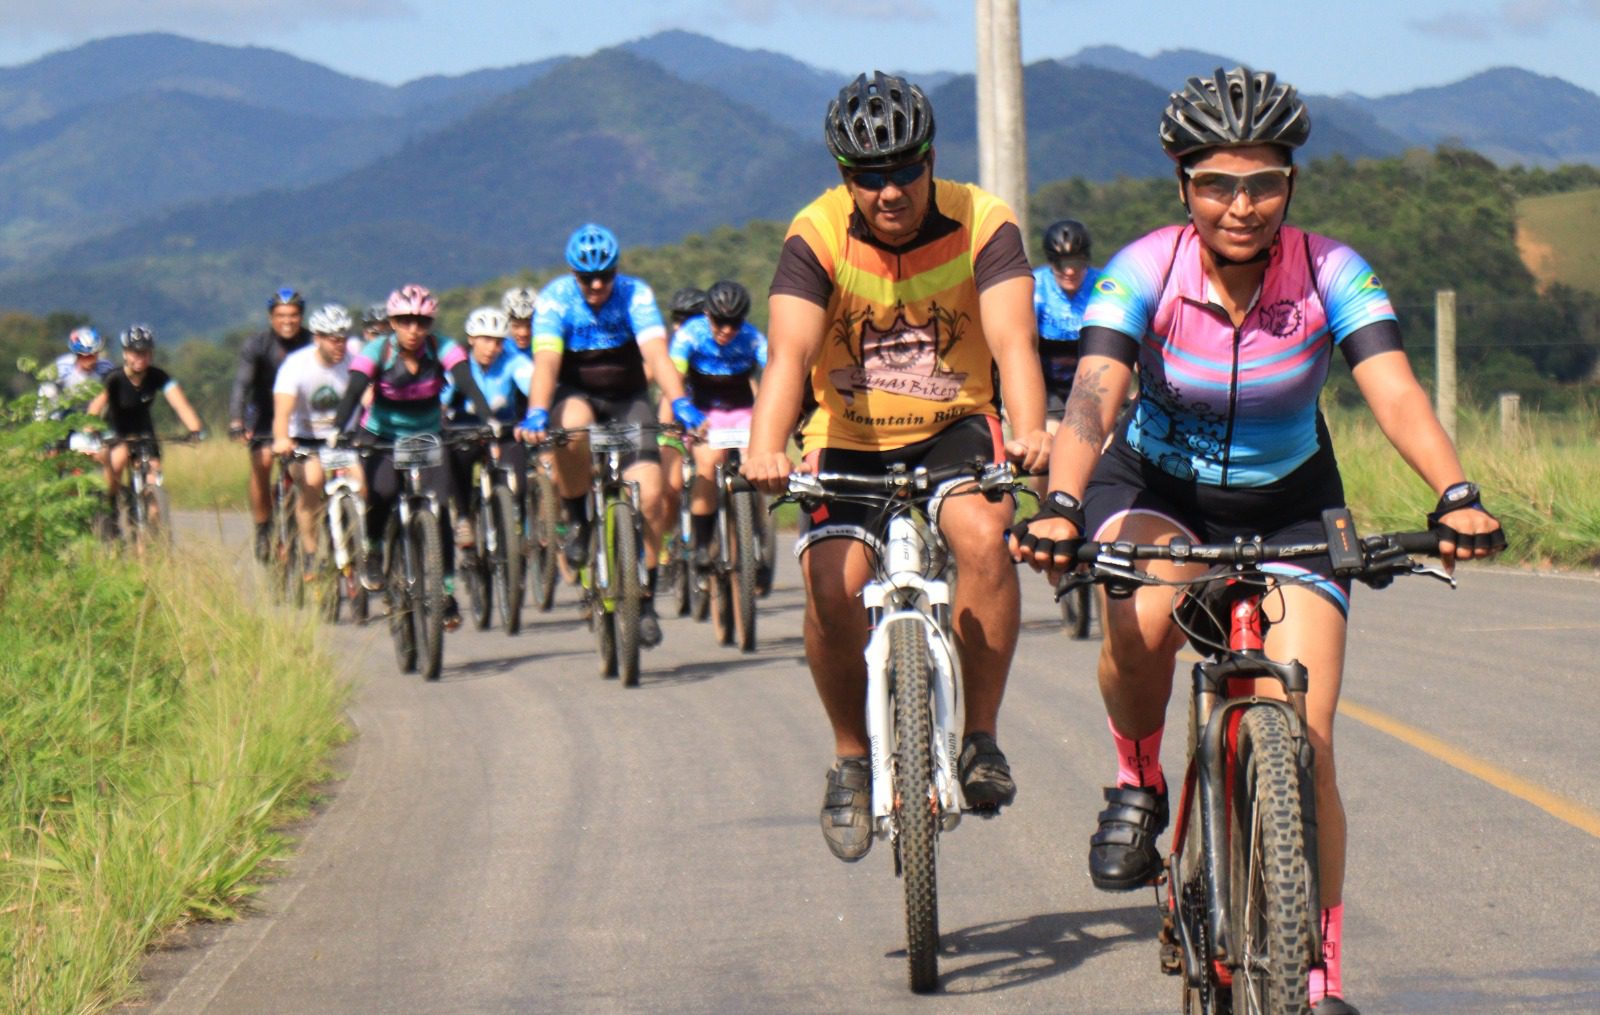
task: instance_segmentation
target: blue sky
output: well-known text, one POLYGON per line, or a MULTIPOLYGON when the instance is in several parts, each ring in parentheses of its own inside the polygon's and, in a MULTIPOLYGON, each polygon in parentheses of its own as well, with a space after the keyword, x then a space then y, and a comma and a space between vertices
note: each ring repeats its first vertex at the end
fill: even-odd
MULTIPOLYGON (((13 65, 94 37, 160 29, 214 41, 277 48, 358 76, 394 83, 433 73, 451 74, 563 54, 580 54, 667 28, 691 29, 741 47, 775 50, 845 76, 870 67, 967 71, 974 65, 971 0, 589 0, 221 0, 7 0, 0 65, 13 65)), ((1256 0, 1021 0, 1025 61, 1068 55, 1091 44, 1114 44, 1143 54, 1181 46, 1220 53, 1271 69, 1308 92, 1378 95, 1457 80, 1486 67, 1509 64, 1560 77, 1600 93, 1600 0, 1345 0, 1339 3, 1262 3, 1256 0)))

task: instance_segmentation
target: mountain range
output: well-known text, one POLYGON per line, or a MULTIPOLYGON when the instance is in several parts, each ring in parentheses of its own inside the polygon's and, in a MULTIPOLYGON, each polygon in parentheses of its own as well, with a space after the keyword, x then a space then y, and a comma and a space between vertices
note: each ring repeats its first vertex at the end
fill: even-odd
MULTIPOLYGON (((220 46, 157 33, 97 41, 0 72, 0 305, 41 312, 72 307, 108 325, 144 318, 169 333, 214 334, 258 315, 259 291, 290 281, 319 298, 366 302, 405 278, 452 286, 558 260, 561 241, 576 223, 593 218, 613 225, 626 244, 664 243, 720 225, 787 216, 836 177, 818 142, 823 111, 843 77, 771 51, 739 49, 693 33, 670 31, 601 52, 388 86, 351 77, 272 49, 220 46)), ((1503 163, 1600 162, 1600 97, 1555 78, 1502 67, 1451 85, 1380 98, 1308 96, 1316 125, 1307 156, 1382 157, 1419 145, 1464 143, 1503 163)), ((1237 61, 1190 49, 1143 57, 1114 47, 1094 47, 1024 68, 1031 179, 1035 185, 1075 175, 1094 180, 1167 173, 1169 165, 1154 143, 1154 124, 1168 92, 1187 75, 1237 61)), ((969 74, 921 73, 939 115, 939 174, 973 179, 976 163, 975 81, 969 74)))

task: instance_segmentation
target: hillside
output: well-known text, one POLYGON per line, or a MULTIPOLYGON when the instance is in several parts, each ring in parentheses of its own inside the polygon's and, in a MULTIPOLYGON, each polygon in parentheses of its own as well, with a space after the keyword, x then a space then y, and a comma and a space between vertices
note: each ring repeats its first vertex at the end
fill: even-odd
POLYGON ((1600 188, 1526 198, 1517 203, 1517 247, 1524 264, 1543 290, 1557 283, 1600 296, 1600 188))

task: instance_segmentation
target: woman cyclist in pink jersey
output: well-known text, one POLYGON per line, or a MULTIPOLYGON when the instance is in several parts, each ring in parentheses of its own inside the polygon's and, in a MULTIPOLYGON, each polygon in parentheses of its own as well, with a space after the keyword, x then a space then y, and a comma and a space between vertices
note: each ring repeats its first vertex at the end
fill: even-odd
MULTIPOLYGON (((1498 522, 1486 512, 1406 359, 1392 308, 1376 275, 1354 251, 1335 241, 1284 224, 1297 177, 1292 154, 1309 136, 1310 115, 1292 87, 1243 67, 1189 80, 1163 112, 1160 133, 1189 222, 1152 232, 1124 249, 1106 267, 1084 316, 1078 370, 1051 459, 1049 491, 1038 516, 1012 534, 1013 555, 1057 577, 1081 538, 1163 544, 1179 536, 1202 543, 1259 535, 1274 543, 1321 541, 1321 511, 1345 503, 1338 470, 1317 401, 1336 346, 1389 442, 1441 498, 1428 520, 1451 531, 1440 547, 1446 563, 1491 555, 1505 544, 1498 522), (1140 373, 1139 401, 1101 454, 1135 365, 1140 373)), ((1167 823, 1168 805, 1159 752, 1177 652, 1185 641, 1170 615, 1171 590, 1145 586, 1128 598, 1108 600, 1098 676, 1118 757, 1118 775, 1091 841, 1090 871, 1097 888, 1126 891, 1152 883, 1161 867, 1155 840, 1167 823)), ((1299 659, 1309 670, 1308 722, 1314 747, 1324 962, 1312 970, 1308 997, 1317 1015, 1346 1015, 1357 1010, 1343 1000, 1341 950, 1346 823, 1335 779, 1333 720, 1340 691, 1350 587, 1325 558, 1266 565, 1280 575, 1283 609, 1266 636, 1270 657, 1299 659)), ((1168 578, 1187 573, 1182 566, 1153 561, 1141 568, 1168 578)))

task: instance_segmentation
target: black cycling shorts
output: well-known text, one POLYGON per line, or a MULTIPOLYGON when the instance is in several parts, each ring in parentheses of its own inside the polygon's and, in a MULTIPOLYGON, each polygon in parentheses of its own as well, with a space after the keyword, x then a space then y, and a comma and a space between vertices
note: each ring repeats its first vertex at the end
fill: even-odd
MULTIPOLYGON (((971 415, 958 420, 933 437, 896 449, 878 452, 832 448, 825 448, 807 455, 807 465, 815 471, 866 474, 887 473, 889 467, 898 464, 938 468, 982 458, 987 463, 1003 462, 1005 453, 999 418, 987 415, 971 415)), ((803 535, 797 541, 794 553, 798 558, 812 543, 831 538, 852 538, 881 550, 877 521, 878 509, 864 504, 848 503, 824 503, 806 517, 803 535)))
MULTIPOLYGON (((1155 515, 1173 523, 1197 543, 1226 543, 1259 535, 1268 543, 1324 542, 1326 538, 1321 517, 1323 510, 1346 505, 1336 459, 1325 436, 1318 451, 1289 475, 1271 484, 1252 487, 1218 487, 1175 478, 1139 454, 1126 440, 1121 431, 1097 464, 1085 494, 1084 503, 1089 538, 1100 539, 1108 525, 1133 512, 1155 515)), ((1333 576, 1330 557, 1323 555, 1264 565, 1263 570, 1303 582, 1348 615, 1350 580, 1333 576)))
MULTIPOLYGON (((638 424, 647 427, 658 425, 657 412, 646 391, 628 398, 612 398, 595 395, 567 384, 558 384, 552 400, 552 426, 558 414, 554 409, 570 397, 580 399, 589 405, 597 422, 638 424)), ((652 434, 642 439, 639 450, 622 455, 621 463, 624 470, 639 460, 659 465, 661 460, 659 446, 652 434)))

